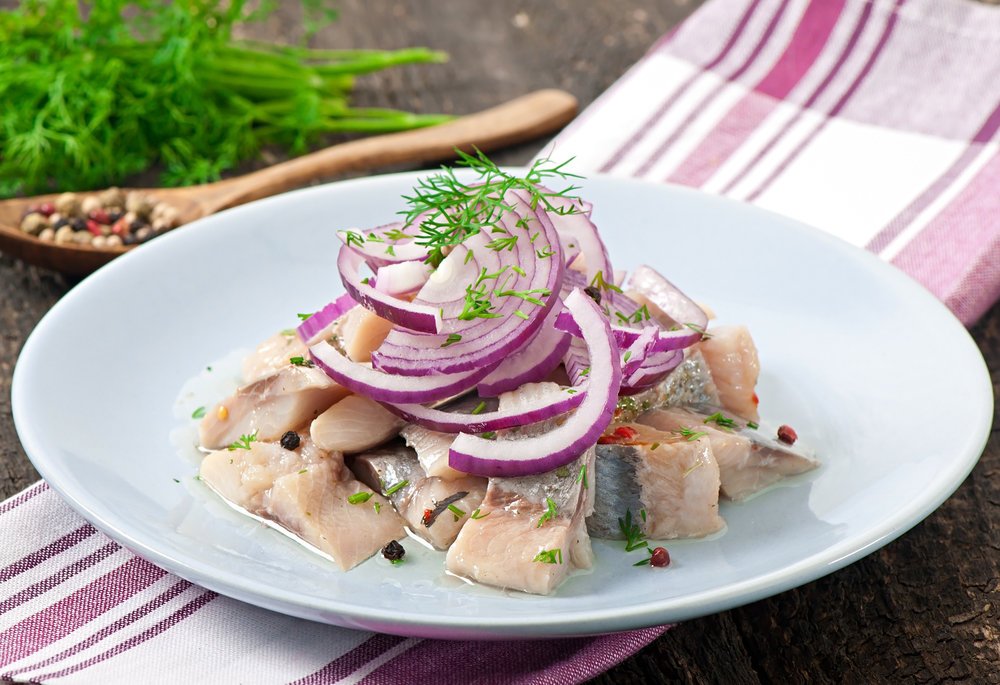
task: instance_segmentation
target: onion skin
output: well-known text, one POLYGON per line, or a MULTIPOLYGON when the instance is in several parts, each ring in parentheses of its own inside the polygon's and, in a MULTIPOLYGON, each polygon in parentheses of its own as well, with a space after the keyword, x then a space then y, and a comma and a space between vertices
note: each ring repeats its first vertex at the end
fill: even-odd
POLYGON ((524 476, 545 472, 567 464, 594 445, 613 418, 622 377, 619 349, 604 314, 589 296, 577 288, 567 297, 564 304, 583 332, 591 363, 587 396, 575 412, 564 423, 541 435, 516 440, 490 440, 464 433, 458 435, 449 452, 449 464, 457 470, 476 475, 492 477, 524 476))
POLYGON ((434 308, 399 299, 378 290, 369 283, 363 283, 358 270, 364 261, 357 253, 345 245, 341 247, 337 263, 343 284, 349 295, 361 305, 383 318, 396 324, 418 331, 433 333, 441 329, 442 324, 440 312, 434 308))
POLYGON ((320 342, 309 348, 312 360, 331 378, 351 391, 377 401, 404 404, 417 404, 444 400, 466 392, 471 389, 493 369, 490 365, 462 374, 451 374, 429 375, 422 377, 402 377, 387 374, 352 361, 332 345, 326 342, 320 342))
POLYGON ((318 342, 317 337, 335 321, 358 304, 350 295, 345 293, 302 322, 296 330, 298 336, 307 346, 318 342))

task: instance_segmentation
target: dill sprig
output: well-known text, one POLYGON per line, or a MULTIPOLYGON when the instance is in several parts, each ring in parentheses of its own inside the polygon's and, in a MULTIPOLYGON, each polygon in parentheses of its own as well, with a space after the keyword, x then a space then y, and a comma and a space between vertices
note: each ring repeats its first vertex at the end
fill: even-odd
MULTIPOLYGON (((564 169, 572 159, 557 164, 547 157, 535 161, 523 177, 511 174, 501 169, 480 150, 475 149, 473 155, 457 150, 458 166, 470 168, 478 174, 478 180, 470 184, 459 180, 453 167, 442 167, 440 172, 420 180, 410 196, 403 196, 410 207, 403 211, 405 227, 417 225, 419 231, 415 241, 428 249, 428 263, 437 268, 449 249, 481 231, 490 231, 495 228, 505 212, 514 211, 505 198, 508 192, 516 190, 527 192, 532 210, 541 205, 548 211, 565 214, 577 211, 576 204, 556 207, 552 200, 556 198, 575 200, 579 198, 570 194, 579 188, 571 184, 556 192, 541 185, 548 179, 566 180, 580 177, 564 169)), ((492 241, 493 249, 513 249, 513 243, 502 242, 492 241)), ((527 228, 527 224, 519 222, 516 227, 527 228)))
MULTIPOLYGON (((620 518, 618 520, 620 530, 625 538, 626 544, 625 551, 630 552, 640 548, 648 546, 645 535, 642 531, 641 527, 632 519, 631 510, 627 510, 624 519, 620 518)), ((640 511, 645 522, 645 510, 640 511)))

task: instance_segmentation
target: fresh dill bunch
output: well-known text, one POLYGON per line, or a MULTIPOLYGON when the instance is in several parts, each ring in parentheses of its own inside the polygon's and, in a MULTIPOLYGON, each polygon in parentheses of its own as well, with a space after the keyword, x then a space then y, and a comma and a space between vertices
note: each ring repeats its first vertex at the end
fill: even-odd
MULTIPOLYGON (((571 184, 559 190, 551 190, 543 184, 548 180, 565 180, 582 178, 566 170, 572 158, 557 164, 548 157, 536 160, 523 176, 516 176, 501 169, 480 150, 475 149, 473 155, 457 150, 458 166, 469 168, 478 174, 478 179, 470 184, 460 181, 452 167, 442 167, 440 172, 419 180, 411 196, 403 196, 410 208, 401 212, 406 226, 417 224, 419 232, 415 242, 428 248, 428 263, 435 267, 439 265, 449 249, 480 231, 495 228, 502 215, 512 209, 504 199, 509 191, 518 190, 527 191, 532 209, 541 204, 547 211, 561 213, 573 212, 575 205, 552 204, 556 198, 573 201, 580 199, 572 194, 578 187, 571 184)), ((510 241, 500 237, 491 243, 494 249, 513 249, 510 241)))
MULTIPOLYGON (((0 138, 0 196, 111 186, 155 165, 163 167, 163 184, 180 185, 217 180, 222 172, 257 154, 263 145, 277 145, 298 154, 327 134, 338 132, 379 133, 436 124, 449 117, 351 106, 348 99, 354 76, 399 64, 442 61, 444 55, 422 48, 394 51, 360 50, 340 51, 236 42, 232 37, 234 26, 264 20, 278 5, 272 0, 253 5, 247 0, 99 0, 78 5, 75 0, 26 0, 13 9, 0 11, 0 138)), ((314 32, 335 16, 325 0, 300 0, 305 8, 305 33, 314 32)))

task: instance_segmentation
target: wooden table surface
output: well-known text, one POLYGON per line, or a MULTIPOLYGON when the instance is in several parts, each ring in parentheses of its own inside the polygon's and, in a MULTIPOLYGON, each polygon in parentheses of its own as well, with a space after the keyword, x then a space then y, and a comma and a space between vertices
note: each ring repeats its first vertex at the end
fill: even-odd
MULTIPOLYGON (((751 605, 679 625, 644 650, 596 680, 600 683, 705 682, 731 683, 856 682, 941 682, 1000 683, 1000 443, 995 429, 988 448, 969 478, 937 512, 893 543, 829 577, 751 605)), ((540 87, 559 87, 573 92, 584 105, 593 100, 641 56, 647 47, 700 3, 683 0, 553 0, 432 3, 418 0, 342 0, 340 21, 319 34, 318 46, 395 48, 421 44, 448 51, 453 58, 448 64, 404 68, 365 79, 358 88, 358 102, 428 111, 471 112, 540 87)), ((11 416, 9 382, 20 347, 38 320, 75 282, 0 257, 0 499, 11 495, 38 479, 17 440, 11 416)), ((1000 307, 994 307, 972 332, 986 358, 996 389, 1000 372, 1000 307)), ((268 40, 296 38, 295 9, 284 8, 254 35, 268 40)), ((502 163, 524 163, 541 144, 537 143, 494 155, 502 163)), ((927 430, 948 430, 948 426, 929 426, 927 430)))

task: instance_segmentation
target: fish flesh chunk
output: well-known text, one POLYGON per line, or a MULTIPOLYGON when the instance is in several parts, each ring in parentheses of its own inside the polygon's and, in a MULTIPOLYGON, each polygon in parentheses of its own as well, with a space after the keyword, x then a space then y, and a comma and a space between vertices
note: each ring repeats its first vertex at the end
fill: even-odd
POLYGON ((262 502, 264 494, 273 484, 276 479, 310 465, 317 464, 329 464, 331 472, 340 475, 343 471, 343 459, 340 453, 323 450, 306 438, 302 440, 298 449, 294 451, 285 449, 275 442, 249 442, 249 448, 224 449, 213 452, 205 456, 200 466, 200 478, 223 498, 253 513, 259 513, 263 507, 262 502))
POLYGON ((348 395, 326 410, 312 421, 310 428, 310 436, 321 448, 349 453, 356 453, 371 449, 388 441, 397 435, 405 422, 374 401, 359 395, 348 395))
POLYGON ((450 546, 467 520, 479 507, 485 494, 487 483, 485 478, 470 476, 449 480, 427 475, 421 466, 414 450, 401 444, 394 444, 377 450, 367 451, 351 459, 350 468, 359 479, 374 490, 387 496, 412 533, 424 539, 437 549, 444 550, 450 546))
POLYGON ((296 357, 308 358, 308 351, 305 345, 293 331, 284 331, 273 336, 262 342, 255 351, 244 359, 242 367, 244 384, 255 382, 271 375, 290 364, 290 359, 296 357))
POLYGON ((400 435, 405 441, 407 446, 415 450, 420 464, 428 476, 434 476, 448 480, 466 477, 467 474, 452 468, 449 464, 449 450, 456 437, 456 434, 437 432, 415 424, 408 424, 400 431, 400 435))
POLYGON ((349 391, 333 381, 320 368, 289 365, 267 377, 239 388, 234 395, 215 405, 202 420, 199 429, 200 445, 213 450, 225 447, 239 440, 241 436, 255 433, 258 441, 276 440, 287 431, 300 429, 333 404, 346 396, 349 391))
POLYGON ((680 435, 659 431, 640 424, 614 425, 615 432, 601 441, 612 440, 596 446, 596 500, 593 515, 587 520, 590 534, 599 538, 626 539, 618 520, 625 520, 627 515, 646 537, 654 540, 701 537, 721 530, 726 525, 718 511, 720 472, 707 435, 692 440, 680 435))
MULTIPOLYGON (((485 584, 537 594, 549 594, 562 583, 573 569, 591 567, 593 555, 585 520, 593 506, 593 484, 594 448, 590 448, 568 465, 542 474, 512 478, 491 478, 478 517, 466 522, 447 554, 446 567, 452 573, 485 584)), ((500 395, 500 410, 511 410, 532 406, 547 394, 552 397, 563 392, 556 384, 527 384, 521 389, 500 395)), ((510 438, 511 449, 516 450, 516 436, 537 434, 551 428, 551 421, 499 432, 498 439, 510 438)))
POLYGON ((380 347, 391 329, 393 324, 361 306, 357 306, 348 311, 340 320, 339 328, 335 329, 335 334, 344 353, 353 361, 361 363, 367 363, 371 361, 371 352, 380 347))
MULTIPOLYGON (((759 375, 760 367, 757 349, 747 328, 741 325, 712 327, 708 332, 710 334, 697 345, 709 368, 719 394, 719 402, 706 404, 717 404, 741 417, 755 421, 759 420, 758 399, 755 390, 759 375)), ((698 402, 688 402, 687 404, 698 404, 698 402)))
POLYGON ((815 458, 801 450, 771 439, 757 430, 748 429, 742 422, 734 420, 735 424, 731 430, 726 430, 710 421, 709 417, 716 413, 715 408, 701 408, 697 411, 683 407, 651 411, 641 416, 639 422, 664 431, 676 431, 684 428, 707 432, 713 453, 719 465, 722 494, 733 500, 740 501, 787 477, 807 472, 817 467, 819 463, 815 458))
POLYGON ((386 499, 357 480, 338 480, 340 473, 328 463, 306 465, 302 470, 278 478, 264 497, 264 513, 317 549, 331 556, 345 572, 372 556, 388 543, 405 535, 403 523, 386 499), (359 501, 350 498, 364 492, 370 497, 359 501))
POLYGON ((718 405, 721 401, 708 365, 700 352, 695 349, 687 353, 684 360, 657 385, 644 392, 620 398, 615 415, 615 422, 633 422, 640 414, 653 408, 694 405, 718 405))

